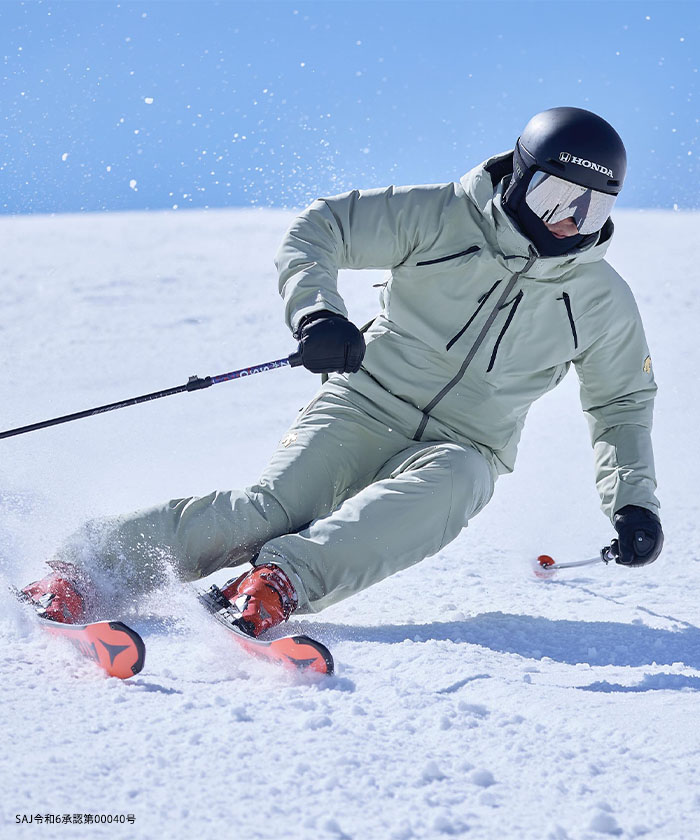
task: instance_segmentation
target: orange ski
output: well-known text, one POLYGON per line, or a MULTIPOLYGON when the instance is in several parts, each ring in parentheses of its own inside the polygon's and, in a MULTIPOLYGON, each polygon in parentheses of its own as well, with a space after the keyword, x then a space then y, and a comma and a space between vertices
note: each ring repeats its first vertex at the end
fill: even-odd
POLYGON ((94 662, 109 675, 121 679, 126 679, 140 672, 145 663, 145 645, 139 634, 121 621, 100 621, 83 624, 75 624, 63 623, 47 618, 32 599, 12 585, 10 589, 19 600, 30 605, 40 626, 48 633, 67 639, 84 656, 94 662))
POLYGON ((330 651, 321 643, 305 635, 293 635, 271 640, 252 637, 245 633, 237 626, 235 613, 216 586, 212 586, 207 592, 196 591, 200 601, 219 623, 228 629, 237 643, 247 652, 260 658, 266 659, 296 670, 309 671, 327 675, 333 674, 334 664, 330 651))
POLYGON ((145 645, 139 634, 120 621, 101 621, 81 625, 63 624, 38 616, 38 620, 42 628, 53 635, 68 639, 82 655, 92 660, 109 675, 121 679, 126 679, 140 672, 144 666, 145 656, 145 645))

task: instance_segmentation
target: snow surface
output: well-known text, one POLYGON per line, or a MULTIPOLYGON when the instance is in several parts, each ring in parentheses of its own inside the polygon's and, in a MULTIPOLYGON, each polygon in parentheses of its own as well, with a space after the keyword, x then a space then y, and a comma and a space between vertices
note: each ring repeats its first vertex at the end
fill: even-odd
MULTIPOLYGON (((500 479, 493 502, 447 550, 341 604, 288 626, 323 639, 336 655, 337 676, 323 680, 301 678, 246 657, 180 586, 173 584, 126 617, 145 638, 148 653, 143 673, 126 682, 108 678, 61 641, 49 639, 1 586, 0 722, 0 822, 7 837, 242 838, 553 838, 696 838, 700 805, 698 700, 700 687, 698 468, 698 214, 619 211, 610 260, 634 288, 646 325, 660 389, 654 432, 667 547, 658 563, 642 571, 600 566, 561 572, 550 583, 533 577, 529 561, 543 551, 562 561, 592 556, 613 535, 593 489, 591 452, 573 375, 531 410, 515 475, 500 479), (16 825, 16 815, 134 814, 133 826, 16 825)), ((284 211, 228 211, 0 218, 3 257, 0 282, 0 427, 8 428, 170 386, 287 355, 295 347, 283 323, 272 258, 290 215, 284 211)), ((85 517, 133 509, 173 497, 247 485, 255 478, 296 412, 313 394, 319 381, 303 369, 284 369, 2 441, 0 451, 0 551, 3 583, 23 584, 42 573, 42 561, 85 517)), ((361 323, 375 312, 377 272, 343 274, 341 284, 353 317, 361 323)))

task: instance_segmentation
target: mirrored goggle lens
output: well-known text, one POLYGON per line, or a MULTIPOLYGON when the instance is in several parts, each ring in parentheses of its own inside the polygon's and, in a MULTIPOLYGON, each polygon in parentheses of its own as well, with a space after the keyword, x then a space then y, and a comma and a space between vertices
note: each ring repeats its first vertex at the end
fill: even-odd
POLYGON ((609 216, 616 199, 616 195, 611 195, 575 184, 544 172, 536 172, 529 185, 526 195, 526 203, 535 214, 547 224, 554 224, 572 216, 580 234, 589 234, 600 230, 609 216))

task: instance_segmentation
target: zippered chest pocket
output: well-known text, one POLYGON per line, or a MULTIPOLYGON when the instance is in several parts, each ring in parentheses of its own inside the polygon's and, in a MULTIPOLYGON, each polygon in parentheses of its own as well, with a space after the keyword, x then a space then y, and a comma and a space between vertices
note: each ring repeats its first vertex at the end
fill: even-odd
POLYGON ((563 301, 565 306, 572 334, 574 349, 578 349, 578 335, 573 313, 572 305, 570 296, 567 292, 563 292, 562 296, 558 299, 563 301))
POLYGON ((536 289, 525 288, 513 296, 500 307, 499 316, 491 332, 498 330, 496 337, 489 336, 484 344, 492 350, 484 363, 487 373, 499 371, 509 376, 529 376, 549 372, 562 365, 567 365, 581 352, 582 332, 586 333, 584 319, 577 311, 576 298, 568 293, 552 290, 546 295, 539 294, 536 289))
POLYGON ((496 278, 504 273, 494 271, 494 258, 479 245, 471 245, 453 253, 421 256, 414 264, 404 264, 392 269, 391 278, 382 299, 384 314, 403 331, 416 337, 438 352, 445 352, 446 345, 461 329, 480 304, 478 298, 492 287, 496 278))
POLYGON ((487 373, 493 369, 500 345, 514 318, 518 307, 523 299, 524 294, 521 289, 512 300, 503 304, 499 310, 509 310, 506 320, 497 337, 490 359, 487 369, 487 373))
MULTIPOLYGON (((494 367, 499 349, 504 338, 515 317, 518 308, 525 294, 520 289, 511 299, 506 301, 498 308, 499 313, 507 310, 507 316, 495 339, 486 370, 489 373, 494 367)), ((453 346, 467 331, 476 320, 491 298, 498 287, 502 284, 502 280, 497 280, 488 290, 479 297, 477 306, 471 316, 458 332, 450 340, 445 347, 449 351, 453 346)), ((495 333, 495 324, 491 331, 495 333)), ((488 339, 486 345, 488 346, 488 339)))
POLYGON ((447 262, 479 252, 481 250, 480 246, 474 245, 464 250, 448 255, 430 259, 419 261, 416 263, 416 267, 435 265, 447 262))
POLYGON ((454 344, 459 340, 477 318, 480 313, 493 293, 502 281, 498 279, 488 290, 479 297, 477 306, 473 313, 461 328, 448 342, 445 350, 449 351, 454 344))

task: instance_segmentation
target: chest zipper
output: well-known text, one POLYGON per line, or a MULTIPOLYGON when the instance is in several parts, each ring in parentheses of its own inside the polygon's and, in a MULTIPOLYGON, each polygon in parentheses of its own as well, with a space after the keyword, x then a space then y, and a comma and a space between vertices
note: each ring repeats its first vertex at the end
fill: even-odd
POLYGON ((521 290, 515 298, 508 304, 504 304, 501 308, 511 307, 505 323, 498 337, 493 350, 487 370, 487 372, 490 372, 495 364, 496 358, 500 344, 514 317, 517 308, 523 297, 523 291, 521 290))
POLYGON ((568 293, 564 292, 560 300, 563 300, 565 305, 574 341, 574 349, 578 349, 578 340, 576 328, 573 316, 570 297, 568 293))
POLYGON ((499 278, 492 286, 479 300, 479 305, 473 314, 467 322, 455 336, 450 340, 446 346, 446 350, 449 351, 454 344, 464 333, 478 315, 492 293, 500 283, 501 281, 499 278))

